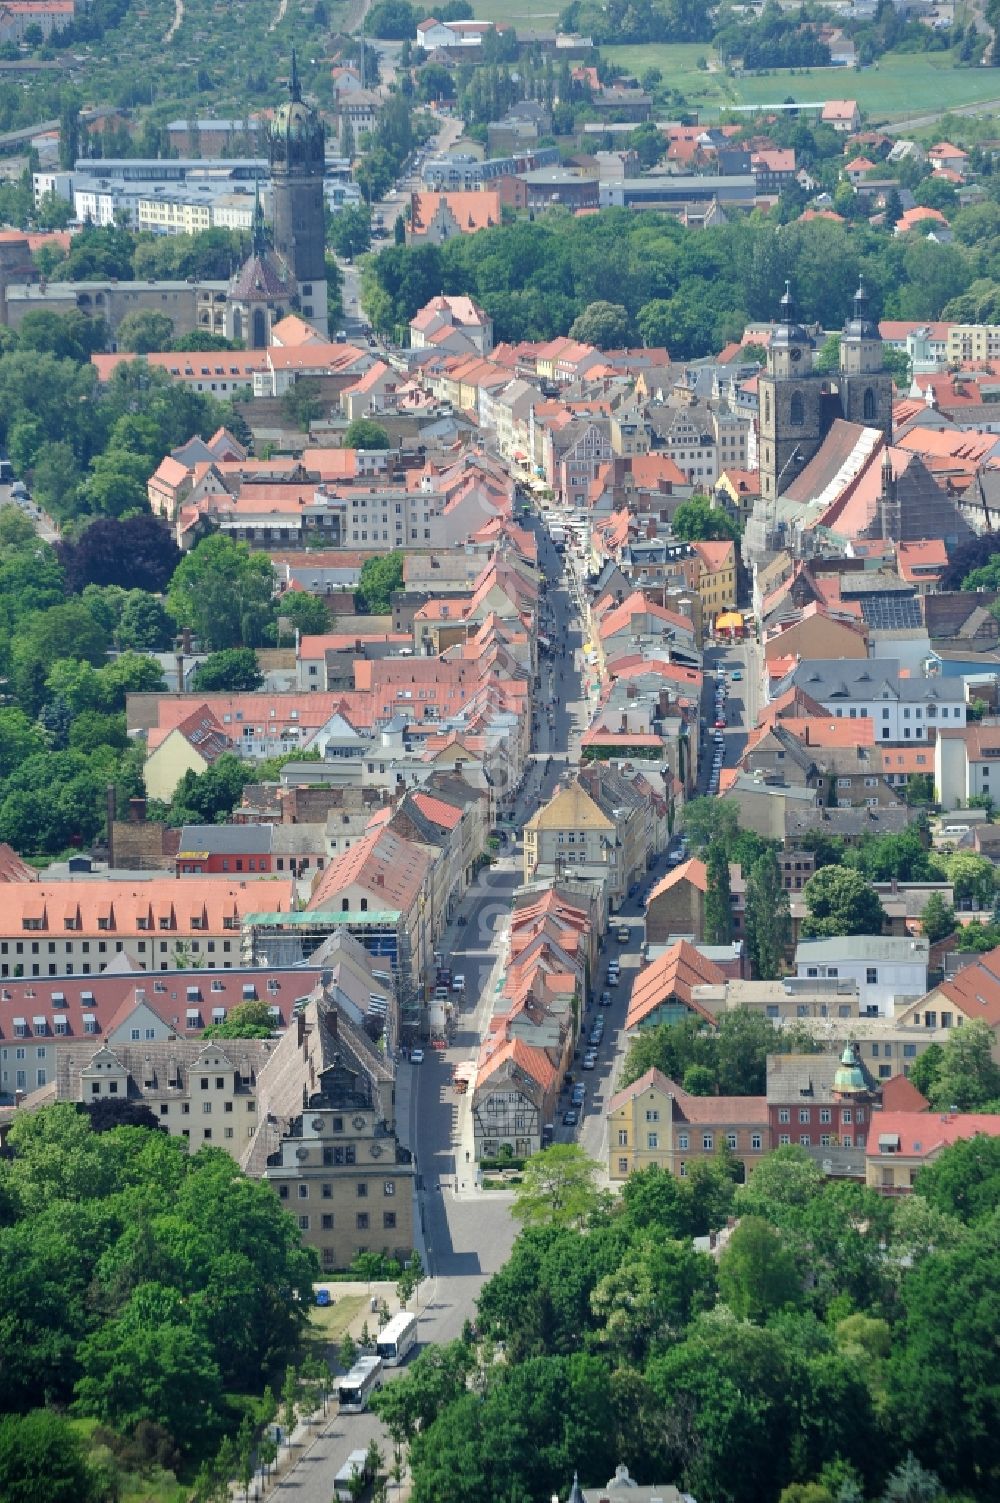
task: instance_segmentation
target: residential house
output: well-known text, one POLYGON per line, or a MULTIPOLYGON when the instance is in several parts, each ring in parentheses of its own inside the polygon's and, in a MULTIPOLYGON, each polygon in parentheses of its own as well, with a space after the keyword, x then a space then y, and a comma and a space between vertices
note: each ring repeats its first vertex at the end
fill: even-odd
POLYGON ((926 995, 929 945, 924 936, 904 937, 854 935, 835 938, 803 939, 798 942, 795 953, 796 974, 805 979, 846 979, 858 986, 860 1015, 894 1016, 905 1004, 926 995))
POLYGON ((487 356, 493 350, 493 325, 490 316, 469 297, 440 295, 434 298, 419 311, 410 322, 410 343, 412 349, 419 350, 436 344, 435 335, 444 330, 458 331, 480 355, 487 356))
POLYGON ((869 1187, 887 1196, 907 1195, 911 1192, 921 1169, 936 1160, 943 1151, 954 1144, 978 1137, 995 1138, 1000 1135, 1000 1115, 964 1113, 938 1113, 911 1111, 885 1111, 878 1115, 869 1133, 866 1155, 866 1182, 869 1187))
POLYGON ((147 753, 143 773, 147 796, 169 803, 181 779, 189 771, 199 776, 224 753, 233 749, 233 743, 215 716, 203 705, 198 705, 171 727, 151 729, 146 737, 147 753))
POLYGON ((608 1177, 613 1183, 625 1180, 634 1172, 656 1166, 681 1178, 686 1177, 692 1165, 715 1155, 723 1148, 741 1161, 747 1179, 770 1146, 766 1097, 693 1096, 654 1068, 610 1098, 606 1111, 608 1135, 608 1177))
POLYGON ((861 117, 856 100, 830 100, 825 102, 820 114, 820 122, 829 125, 838 133, 848 135, 856 134, 861 125, 861 117))
POLYGON ((735 543, 731 540, 692 543, 692 547, 701 565, 697 587, 706 620, 710 620, 722 612, 734 609, 737 603, 736 576, 736 554, 735 543))
POLYGON ((559 1077, 554 1063, 545 1049, 531 1045, 518 1038, 508 1039, 500 1031, 485 1040, 480 1054, 472 1103, 473 1130, 477 1160, 496 1157, 504 1146, 508 1146, 516 1157, 527 1158, 542 1147, 542 1127, 553 1119, 559 1086, 559 1077))
POLYGON ((866 663, 816 659, 801 663, 795 670, 790 681, 820 703, 836 718, 869 719, 873 722, 876 742, 927 741, 933 733, 965 727, 966 703, 962 682, 944 679, 902 676, 898 660, 886 659, 866 663))
POLYGON ((678 936, 690 936, 699 941, 704 934, 704 906, 707 887, 707 874, 705 863, 698 858, 691 858, 666 874, 651 890, 646 900, 645 917, 645 938, 648 946, 670 944, 678 936))
POLYGON ((617 906, 625 892, 618 833, 614 819, 606 814, 578 780, 557 790, 551 799, 534 813, 524 826, 523 876, 526 883, 542 877, 566 875, 590 876, 605 881, 608 902, 617 906))
POLYGON ((998 798, 997 790, 1000 785, 1000 722, 982 721, 968 725, 960 729, 940 728, 934 747, 933 767, 936 796, 947 811, 969 804, 970 799, 980 797, 998 798))

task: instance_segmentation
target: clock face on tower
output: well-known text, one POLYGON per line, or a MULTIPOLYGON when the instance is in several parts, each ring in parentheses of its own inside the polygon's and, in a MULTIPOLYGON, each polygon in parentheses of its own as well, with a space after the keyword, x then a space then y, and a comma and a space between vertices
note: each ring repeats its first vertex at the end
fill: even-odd
POLYGON ((801 350, 794 346, 789 352, 789 357, 792 362, 798 362, 801 358, 801 350))

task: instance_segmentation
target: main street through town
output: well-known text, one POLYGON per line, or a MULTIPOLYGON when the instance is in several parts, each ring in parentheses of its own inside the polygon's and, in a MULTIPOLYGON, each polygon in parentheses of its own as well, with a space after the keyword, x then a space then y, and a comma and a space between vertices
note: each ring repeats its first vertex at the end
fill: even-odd
MULTIPOLYGON (((501 981, 512 894, 522 880, 522 827, 579 761, 580 738, 592 710, 577 560, 557 552, 540 517, 534 519, 543 589, 539 630, 549 649, 540 655, 531 754, 521 786, 500 827, 506 832, 500 853, 471 887, 440 941, 441 962, 466 980, 445 1049, 424 1049, 421 1062, 400 1061, 397 1093, 400 1135, 417 1156, 418 1245, 429 1275, 418 1294, 420 1344, 448 1342, 460 1336, 465 1321, 475 1319, 477 1297, 484 1283, 507 1259, 517 1230, 511 1215, 512 1194, 478 1189, 473 1153, 469 1098, 455 1093, 454 1067, 475 1061, 501 981)), ((604 939, 593 993, 583 1019, 582 1039, 600 1010, 606 1024, 594 1071, 583 1072, 577 1059, 573 1075, 586 1086, 586 1101, 576 1125, 562 1122, 570 1097, 563 1097, 556 1118, 556 1141, 580 1141, 605 1180, 608 1160, 605 1110, 619 1077, 626 1046, 625 1023, 629 994, 642 957, 644 897, 679 853, 679 836, 669 852, 626 899, 604 939), (622 980, 608 988, 607 963, 617 957, 622 980), (597 999, 606 987, 612 992, 611 1007, 599 1010, 597 999), (628 928, 627 941, 616 938, 620 925, 628 928)), ((723 733, 723 767, 735 766, 757 713, 759 648, 753 641, 707 647, 699 792, 706 793, 712 760, 716 679, 727 676, 726 728, 723 733)), ((329 1503, 333 1478, 350 1453, 376 1440, 386 1458, 392 1454, 389 1438, 374 1414, 334 1416, 274 1489, 294 1494, 299 1503, 329 1503)))
MULTIPOLYGON (((503 945, 513 891, 522 879, 521 827, 534 811, 550 797, 571 760, 579 756, 579 735, 587 723, 588 703, 582 686, 583 632, 576 600, 561 559, 541 526, 536 526, 545 585, 542 626, 552 651, 540 659, 541 687, 533 697, 539 713, 533 748, 521 789, 504 822, 507 840, 497 859, 472 886, 441 941, 442 962, 465 977, 465 992, 446 1050, 425 1049, 422 1063, 399 1063, 400 1137, 414 1149, 419 1173, 417 1207, 421 1230, 419 1243, 429 1276, 417 1295, 420 1343, 444 1343, 460 1336, 465 1320, 475 1320, 477 1295, 485 1282, 508 1258, 517 1228, 511 1216, 511 1194, 478 1190, 471 1155, 469 1100, 456 1094, 452 1079, 454 1065, 474 1060, 488 1023, 503 958, 503 945)), ((298 1503, 329 1503, 334 1477, 351 1452, 376 1439, 385 1456, 391 1456, 390 1440, 374 1414, 334 1416, 279 1481, 274 1493, 294 1495, 298 1503)))

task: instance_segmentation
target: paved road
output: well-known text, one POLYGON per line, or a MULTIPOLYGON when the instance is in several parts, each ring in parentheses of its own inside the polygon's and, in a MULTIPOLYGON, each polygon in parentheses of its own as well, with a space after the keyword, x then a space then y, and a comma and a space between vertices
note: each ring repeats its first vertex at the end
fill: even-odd
POLYGON ((53 543, 58 540, 59 533, 52 519, 38 508, 33 499, 13 496, 10 483, 0 483, 0 508, 7 506, 15 506, 21 511, 25 518, 31 522, 39 536, 46 542, 53 543))

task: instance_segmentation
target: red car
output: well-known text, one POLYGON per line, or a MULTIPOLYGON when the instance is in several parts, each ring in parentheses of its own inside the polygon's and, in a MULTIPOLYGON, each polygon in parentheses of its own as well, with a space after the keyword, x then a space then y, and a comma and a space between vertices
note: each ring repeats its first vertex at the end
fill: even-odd
POLYGON ((716 729, 725 729, 727 725, 726 719, 717 719, 714 724, 716 729))

